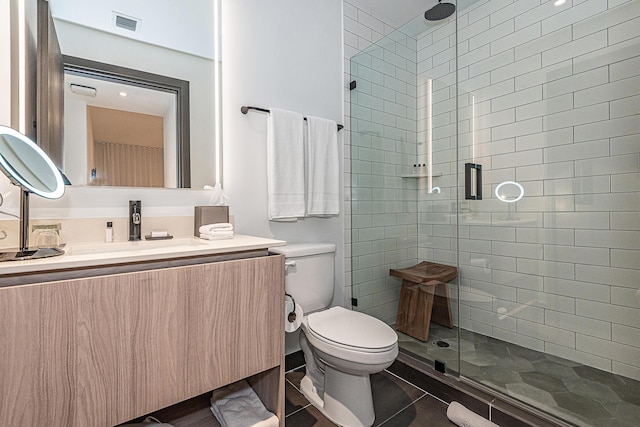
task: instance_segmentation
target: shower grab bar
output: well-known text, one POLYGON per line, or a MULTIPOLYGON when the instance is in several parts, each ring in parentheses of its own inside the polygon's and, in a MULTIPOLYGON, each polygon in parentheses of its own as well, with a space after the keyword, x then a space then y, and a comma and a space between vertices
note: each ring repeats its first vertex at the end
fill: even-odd
MULTIPOLYGON (((242 114, 246 114, 251 110, 263 112, 270 113, 270 110, 268 109, 258 107, 248 106, 242 106, 241 108, 241 112, 242 114)), ((337 128, 339 132, 341 130, 345 127, 341 124, 337 124, 337 128)), ((306 116, 305 118, 304 116, 304 120, 307 120, 306 116)))

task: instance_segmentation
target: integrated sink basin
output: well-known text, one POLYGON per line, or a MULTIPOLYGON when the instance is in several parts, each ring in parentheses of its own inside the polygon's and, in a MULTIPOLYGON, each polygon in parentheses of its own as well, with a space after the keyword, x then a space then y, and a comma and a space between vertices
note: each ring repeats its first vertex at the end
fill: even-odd
POLYGON ((185 250, 192 250, 198 247, 205 247, 209 244, 201 239, 191 238, 183 238, 179 239, 148 240, 106 243, 94 243, 72 244, 64 248, 66 255, 78 255, 119 254, 128 252, 137 253, 150 251, 157 252, 179 252, 185 250))

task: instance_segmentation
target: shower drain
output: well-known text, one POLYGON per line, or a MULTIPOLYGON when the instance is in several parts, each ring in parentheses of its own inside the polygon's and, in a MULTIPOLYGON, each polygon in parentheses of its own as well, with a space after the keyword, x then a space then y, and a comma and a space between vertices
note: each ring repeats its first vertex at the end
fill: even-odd
POLYGON ((449 343, 445 342, 445 341, 440 340, 433 343, 439 347, 444 348, 449 347, 449 343))

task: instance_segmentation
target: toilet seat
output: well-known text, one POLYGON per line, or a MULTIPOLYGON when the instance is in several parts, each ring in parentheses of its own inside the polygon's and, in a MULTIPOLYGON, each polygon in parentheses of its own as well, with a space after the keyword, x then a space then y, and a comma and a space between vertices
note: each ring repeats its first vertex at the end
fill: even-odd
POLYGON ((325 311, 314 313, 304 318, 301 328, 316 351, 320 352, 320 356, 326 363, 333 364, 332 359, 336 358, 343 361, 340 365, 345 368, 354 364, 355 369, 363 369, 365 365, 371 368, 378 366, 387 366, 396 358, 398 353, 397 336, 393 330, 383 322, 366 314, 352 311, 338 306, 325 311), (356 345, 351 344, 346 341, 354 337, 358 337, 354 341, 356 345), (357 320, 352 323, 346 323, 353 319, 357 320), (364 347, 367 343, 370 347, 364 347))
POLYGON ((383 352, 394 346, 397 342, 397 335, 389 326, 380 320, 366 314, 346 309, 342 307, 334 307, 329 309, 309 315, 307 321, 309 330, 320 339, 327 341, 340 347, 367 352, 383 352))

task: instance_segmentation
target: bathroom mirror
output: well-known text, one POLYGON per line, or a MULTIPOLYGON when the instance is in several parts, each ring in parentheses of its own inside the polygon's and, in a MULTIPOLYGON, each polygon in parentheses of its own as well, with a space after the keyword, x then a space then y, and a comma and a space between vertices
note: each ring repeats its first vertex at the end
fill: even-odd
MULTIPOLYGON (((221 131, 220 106, 219 1, 203 0, 189 0, 185 2, 158 2, 154 0, 110 0, 96 3, 79 0, 48 0, 51 18, 67 72, 70 68, 67 59, 72 57, 94 63, 186 82, 188 86, 187 105, 177 100, 171 111, 177 122, 167 123, 165 113, 155 114, 165 121, 164 136, 175 141, 166 158, 162 153, 165 177, 160 185, 132 184, 118 184, 108 180, 92 179, 100 173, 89 165, 88 143, 92 125, 88 120, 90 95, 84 103, 78 97, 69 101, 65 95, 64 116, 56 119, 64 122, 64 132, 61 169, 75 185, 114 185, 175 188, 198 188, 220 181, 221 131), (87 167, 78 172, 78 161, 87 163, 87 167)), ((76 66, 75 73, 65 73, 64 91, 69 93, 68 75, 78 75, 76 66)), ((135 163, 126 169, 144 170, 147 166, 135 163)), ((100 83, 85 82, 79 85, 95 89, 100 83)), ((139 113, 133 106, 124 110, 139 113)), ((128 101, 134 102, 133 96, 129 94, 128 101)), ((155 89, 153 85, 148 85, 146 89, 155 89)), ((53 121, 48 127, 59 125, 53 121)), ((147 158, 143 152, 138 158, 147 158)))

